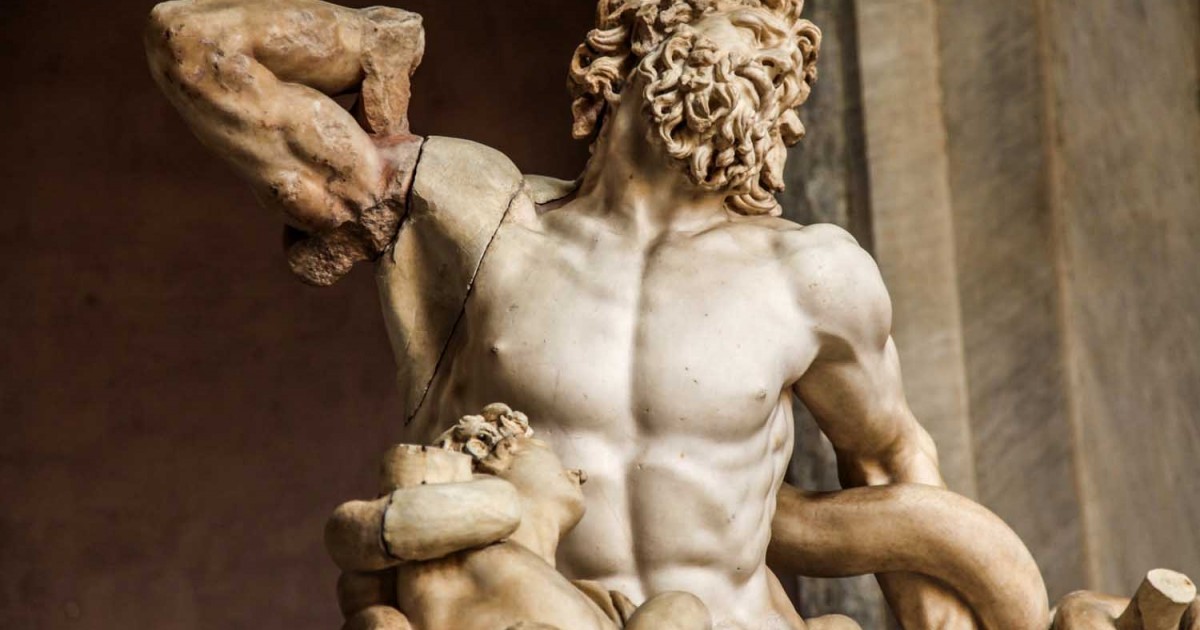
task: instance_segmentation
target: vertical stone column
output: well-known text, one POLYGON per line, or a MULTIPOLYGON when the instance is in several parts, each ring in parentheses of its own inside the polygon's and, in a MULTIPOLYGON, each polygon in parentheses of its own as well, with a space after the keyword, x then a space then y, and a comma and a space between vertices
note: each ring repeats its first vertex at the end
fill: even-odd
POLYGON ((1112 0, 1039 2, 1044 27, 1045 73, 1052 181, 1050 196, 1057 222, 1057 253, 1062 294, 1070 415, 1074 432, 1090 587, 1126 593, 1150 567, 1165 566, 1200 576, 1200 377, 1200 67, 1200 7, 1195 1, 1112 0))
POLYGON ((912 403, 938 440, 952 488, 958 475, 971 471, 977 498, 1004 517, 1024 537, 1040 563, 1053 598, 1080 586, 1125 593, 1154 565, 1200 572, 1200 534, 1192 526, 1200 517, 1200 349, 1200 210, 1200 8, 1196 3, 1104 0, 1092 3, 1040 0, 999 3, 976 0, 861 0, 858 13, 875 251, 896 302, 896 327, 912 403), (948 422, 956 393, 965 392, 967 427, 948 422))
POLYGON ((1046 119, 1040 58, 1039 15, 1032 0, 999 3, 989 0, 938 0, 939 77, 941 85, 964 350, 978 499, 1005 519, 1025 541, 1038 561, 1053 599, 1084 585, 1081 516, 1074 480, 1072 439, 1068 420, 1059 311, 1059 293, 1044 130, 1046 119))

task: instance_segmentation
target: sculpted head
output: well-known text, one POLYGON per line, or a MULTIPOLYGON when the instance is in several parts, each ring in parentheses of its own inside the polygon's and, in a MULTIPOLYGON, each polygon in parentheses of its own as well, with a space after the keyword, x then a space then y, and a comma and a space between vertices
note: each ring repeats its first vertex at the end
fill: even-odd
POLYGON ((495 475, 512 483, 530 508, 526 515, 545 519, 563 533, 574 527, 583 517, 585 506, 582 484, 587 480, 582 470, 565 468, 548 444, 535 438, 526 415, 501 403, 486 406, 479 415, 465 416, 436 440, 438 446, 470 455, 478 472, 495 475))
POLYGON ((560 534, 564 534, 578 524, 585 512, 585 499, 581 485, 586 482, 587 476, 581 469, 566 469, 547 443, 532 437, 511 437, 500 441, 488 456, 478 461, 477 465, 480 471, 495 475, 512 483, 529 506, 533 508, 527 512, 556 525, 560 534))
POLYGON ((816 76, 816 62, 821 33, 812 23, 799 17, 804 0, 600 0, 597 26, 575 53, 568 82, 573 96, 574 136, 593 139, 620 104, 638 103, 649 123, 650 141, 659 144, 701 189, 728 194, 727 205, 736 212, 748 215, 779 213, 774 194, 782 189, 786 147, 800 141, 805 131, 795 110, 807 99, 816 76))

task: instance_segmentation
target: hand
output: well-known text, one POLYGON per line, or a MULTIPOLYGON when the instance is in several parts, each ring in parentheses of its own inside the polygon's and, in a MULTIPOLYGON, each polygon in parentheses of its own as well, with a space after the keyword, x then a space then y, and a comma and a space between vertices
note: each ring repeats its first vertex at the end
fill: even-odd
POLYGON ((1200 630, 1200 601, 1196 597, 1196 587, 1185 575, 1159 568, 1149 573, 1132 599, 1118 597, 1086 591, 1071 593, 1059 602, 1051 630, 1200 630))
POLYGON ((411 630, 412 626, 407 619, 396 607, 396 586, 394 569, 380 572, 370 573, 343 573, 338 582, 338 603, 345 620, 342 630, 411 630))

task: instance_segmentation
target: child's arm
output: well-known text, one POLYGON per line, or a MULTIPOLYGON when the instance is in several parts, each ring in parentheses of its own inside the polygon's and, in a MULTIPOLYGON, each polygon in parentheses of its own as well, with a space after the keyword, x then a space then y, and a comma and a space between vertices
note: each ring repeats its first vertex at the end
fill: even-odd
POLYGON ((460 550, 483 546, 506 538, 516 530, 521 521, 521 504, 516 489, 504 480, 488 476, 481 476, 468 481, 433 484, 398 489, 382 498, 371 501, 352 501, 339 506, 326 525, 325 538, 327 550, 342 571, 365 572, 379 571, 405 562, 435 559, 460 550))

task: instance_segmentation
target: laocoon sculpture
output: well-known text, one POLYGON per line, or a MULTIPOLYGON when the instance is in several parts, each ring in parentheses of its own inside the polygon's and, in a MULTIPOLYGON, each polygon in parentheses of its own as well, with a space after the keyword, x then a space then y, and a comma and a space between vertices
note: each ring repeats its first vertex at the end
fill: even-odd
MULTIPOLYGON (((515 541, 595 601, 629 613, 609 621, 634 627, 633 605, 644 603, 648 618, 703 616, 702 626, 742 629, 847 627, 844 617, 805 624, 765 562, 807 576, 875 574, 904 628, 1046 629, 1051 623, 1044 586, 1029 552, 1011 530, 987 510, 944 489, 933 444, 905 403, 887 294, 873 260, 843 230, 827 225, 800 226, 777 217, 786 147, 805 133, 796 112, 815 79, 821 31, 800 16, 802 0, 599 0, 597 23, 570 63, 575 136, 592 142, 592 157, 576 183, 523 174, 503 154, 469 141, 412 135, 406 113, 412 75, 423 53, 420 16, 395 8, 352 10, 313 0, 174 0, 155 7, 145 36, 152 74, 202 142, 228 161, 286 221, 291 268, 310 284, 330 285, 359 261, 373 261, 399 374, 405 441, 430 445, 447 419, 467 416, 500 399, 528 413, 556 457, 587 472, 582 519, 570 530, 568 514, 547 515, 516 483, 457 471, 418 491, 397 481, 375 502, 350 502, 335 512, 327 531, 328 546, 344 572, 339 595, 349 628, 448 630, 466 622, 423 610, 413 567, 458 562, 480 548, 515 541), (844 492, 814 495, 782 482, 793 446, 792 398, 802 399, 836 449, 844 492), (351 112, 330 97, 357 93, 351 112)), ((1134 604, 1081 593, 1062 603, 1055 623, 1059 628, 1165 628, 1194 623, 1194 587, 1180 575, 1154 572, 1134 604)), ((450 598, 463 583, 448 581, 436 591, 450 598)), ((558 620, 563 630, 592 626, 558 620)), ((547 627, 533 619, 513 627, 547 627)))

